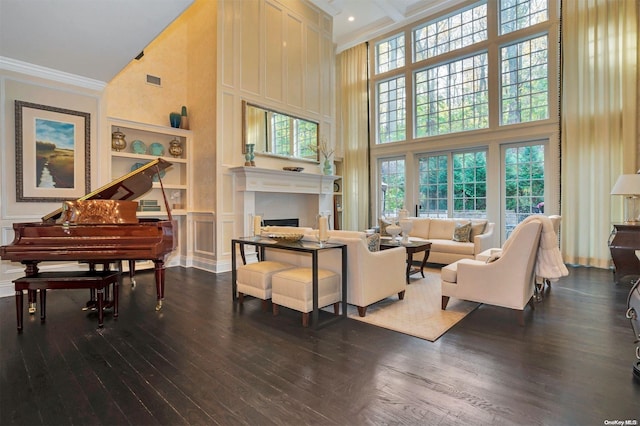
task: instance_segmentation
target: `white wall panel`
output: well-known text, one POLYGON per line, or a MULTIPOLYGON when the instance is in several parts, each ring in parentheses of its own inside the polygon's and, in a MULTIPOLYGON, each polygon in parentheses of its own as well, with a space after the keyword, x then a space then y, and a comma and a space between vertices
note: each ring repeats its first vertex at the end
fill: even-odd
POLYGON ((320 35, 316 29, 306 26, 306 44, 304 49, 306 62, 305 71, 305 80, 304 85, 305 93, 305 109, 315 113, 320 114, 321 110, 321 56, 322 52, 320 44, 320 35))
POLYGON ((222 107, 220 111, 223 120, 226 125, 221 126, 221 132, 222 142, 218 144, 219 154, 222 158, 224 164, 233 164, 238 152, 242 152, 242 143, 240 131, 241 127, 237 125, 233 125, 233 123, 241 123, 241 109, 240 102, 236 101, 236 96, 232 93, 226 92, 222 94, 222 107))
POLYGON ((286 47, 285 54, 287 66, 286 67, 286 80, 287 84, 286 95, 287 104, 296 108, 303 108, 304 59, 303 46, 303 26, 301 21, 296 17, 289 14, 286 18, 286 47))
POLYGON ((220 3, 220 8, 219 12, 221 16, 221 21, 225 24, 219 26, 219 49, 221 53, 220 57, 221 69, 220 83, 225 86, 232 87, 235 85, 235 60, 234 60, 236 51, 235 44, 235 39, 234 35, 236 28, 234 17, 235 10, 239 5, 234 2, 228 2, 224 1, 220 3))
POLYGON ((260 75, 261 45, 261 25, 260 12, 262 8, 262 2, 248 1, 239 2, 241 10, 240 51, 239 53, 241 60, 239 72, 241 76, 241 90, 260 95, 260 75))
POLYGON ((283 82, 286 77, 283 66, 284 62, 284 47, 283 10, 275 4, 267 2, 265 16, 266 20, 265 24, 266 32, 265 36, 266 44, 265 49, 265 97, 280 103, 284 101, 283 86, 283 82))

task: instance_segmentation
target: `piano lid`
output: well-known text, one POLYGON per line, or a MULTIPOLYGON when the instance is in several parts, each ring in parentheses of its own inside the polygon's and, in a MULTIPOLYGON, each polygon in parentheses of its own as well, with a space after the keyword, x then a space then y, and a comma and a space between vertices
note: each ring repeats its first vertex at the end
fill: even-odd
MULTIPOLYGON (((127 174, 80 198, 77 200, 133 200, 143 195, 152 188, 154 176, 173 164, 161 158, 158 158, 127 174)), ((42 218, 43 222, 54 221, 59 218, 62 212, 62 207, 52 212, 42 218)))

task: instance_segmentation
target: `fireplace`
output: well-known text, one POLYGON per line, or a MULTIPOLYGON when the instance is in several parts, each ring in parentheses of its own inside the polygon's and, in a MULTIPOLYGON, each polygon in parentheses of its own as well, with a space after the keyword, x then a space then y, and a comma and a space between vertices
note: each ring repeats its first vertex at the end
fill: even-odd
POLYGON ((298 227, 299 225, 299 219, 297 218, 289 218, 287 219, 267 219, 263 220, 264 226, 287 226, 298 227))

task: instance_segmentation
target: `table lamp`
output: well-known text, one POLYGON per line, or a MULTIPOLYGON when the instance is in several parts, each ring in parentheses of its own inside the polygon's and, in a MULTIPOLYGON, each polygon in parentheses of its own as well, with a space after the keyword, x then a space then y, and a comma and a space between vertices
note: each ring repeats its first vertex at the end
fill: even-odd
POLYGON ((625 223, 640 223, 640 170, 635 174, 626 174, 620 175, 613 188, 611 191, 611 195, 621 195, 625 196, 625 203, 624 207, 625 213, 625 223))

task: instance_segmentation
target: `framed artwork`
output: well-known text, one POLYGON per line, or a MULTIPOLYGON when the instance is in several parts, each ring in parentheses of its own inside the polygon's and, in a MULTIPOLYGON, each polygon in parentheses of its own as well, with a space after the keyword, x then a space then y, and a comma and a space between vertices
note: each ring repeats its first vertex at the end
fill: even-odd
POLYGON ((78 199, 90 192, 90 114, 66 109, 15 100, 16 183, 16 202, 55 202, 78 199))

